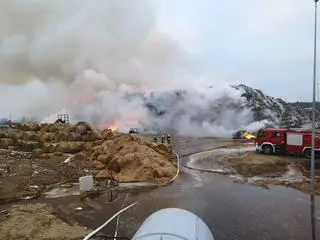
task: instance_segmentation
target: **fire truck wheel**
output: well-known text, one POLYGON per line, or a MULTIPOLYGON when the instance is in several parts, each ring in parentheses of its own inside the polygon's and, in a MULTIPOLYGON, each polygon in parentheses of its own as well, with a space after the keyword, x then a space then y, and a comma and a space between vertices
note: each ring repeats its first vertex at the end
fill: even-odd
POLYGON ((271 154, 273 152, 273 148, 269 145, 264 145, 262 149, 263 149, 263 153, 266 154, 271 154))
POLYGON ((304 155, 306 158, 310 158, 311 156, 311 149, 305 149, 303 153, 304 153, 304 155))

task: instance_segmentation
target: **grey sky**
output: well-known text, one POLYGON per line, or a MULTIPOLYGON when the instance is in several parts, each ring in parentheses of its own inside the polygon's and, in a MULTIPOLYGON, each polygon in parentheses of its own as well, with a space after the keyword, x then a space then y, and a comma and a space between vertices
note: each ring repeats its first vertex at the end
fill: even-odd
MULTIPOLYGON (((91 91, 110 89, 121 86, 137 86, 144 89, 178 88, 187 84, 216 86, 220 83, 243 83, 262 90, 270 95, 291 101, 300 100, 311 100, 313 48, 313 0, 142 0, 121 2, 117 0, 68 0, 44 1, 32 0, 26 1, 12 0, 0 2, 0 84, 12 84, 26 82, 35 78, 44 82, 82 82, 81 89, 87 89, 85 84, 98 85, 91 91), (96 78, 100 79, 99 84, 93 82, 96 78), (86 74, 87 71, 94 74, 86 74)), ((8 92, 8 99, 13 94, 8 92)))
POLYGON ((313 0, 243 0, 239 1, 203 0, 196 1, 190 0, 178 0, 172 1, 166 0, 164 1, 154 1, 158 15, 158 24, 162 30, 172 35, 180 44, 184 48, 196 55, 195 57, 206 72, 212 75, 212 82, 217 82, 217 80, 234 82, 238 81, 260 89, 271 95, 292 101, 299 100, 311 101, 311 97, 313 49, 313 0))

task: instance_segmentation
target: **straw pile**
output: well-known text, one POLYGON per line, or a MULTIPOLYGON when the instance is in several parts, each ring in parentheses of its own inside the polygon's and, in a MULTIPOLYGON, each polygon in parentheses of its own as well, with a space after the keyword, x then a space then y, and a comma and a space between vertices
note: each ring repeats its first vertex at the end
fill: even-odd
POLYGON ((103 131, 95 131, 86 122, 80 122, 76 125, 62 124, 27 124, 19 125, 14 128, 0 130, 0 148, 14 150, 32 152, 32 157, 46 157, 46 155, 54 153, 62 153, 75 154, 74 160, 85 162, 89 169, 96 169, 98 173, 98 177, 106 176, 109 170, 116 172, 119 176, 121 181, 144 181, 165 182, 172 178, 176 172, 175 160, 173 159, 172 150, 167 145, 161 144, 157 144, 143 140, 133 135, 117 133, 107 129, 103 131))

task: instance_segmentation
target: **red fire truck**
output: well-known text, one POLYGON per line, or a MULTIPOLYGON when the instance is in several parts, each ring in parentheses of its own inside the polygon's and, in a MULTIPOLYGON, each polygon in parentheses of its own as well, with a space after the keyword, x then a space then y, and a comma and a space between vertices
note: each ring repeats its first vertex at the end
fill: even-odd
MULTIPOLYGON (((262 152, 266 154, 281 153, 288 154, 303 155, 309 158, 311 155, 311 142, 312 138, 311 135, 311 131, 303 129, 271 129, 262 129, 257 132, 256 143, 256 149, 258 152, 262 152)), ((316 138, 316 142, 315 147, 316 157, 320 157, 320 137, 317 133, 316 138)))

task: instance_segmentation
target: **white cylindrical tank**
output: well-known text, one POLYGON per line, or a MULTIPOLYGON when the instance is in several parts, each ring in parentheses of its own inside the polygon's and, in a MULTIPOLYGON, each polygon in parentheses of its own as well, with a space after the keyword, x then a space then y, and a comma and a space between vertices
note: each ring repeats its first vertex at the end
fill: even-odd
POLYGON ((194 214, 188 211, 182 209, 176 208, 166 208, 158 211, 149 216, 140 227, 131 240, 178 240, 214 240, 213 236, 210 230, 203 220, 194 214))

